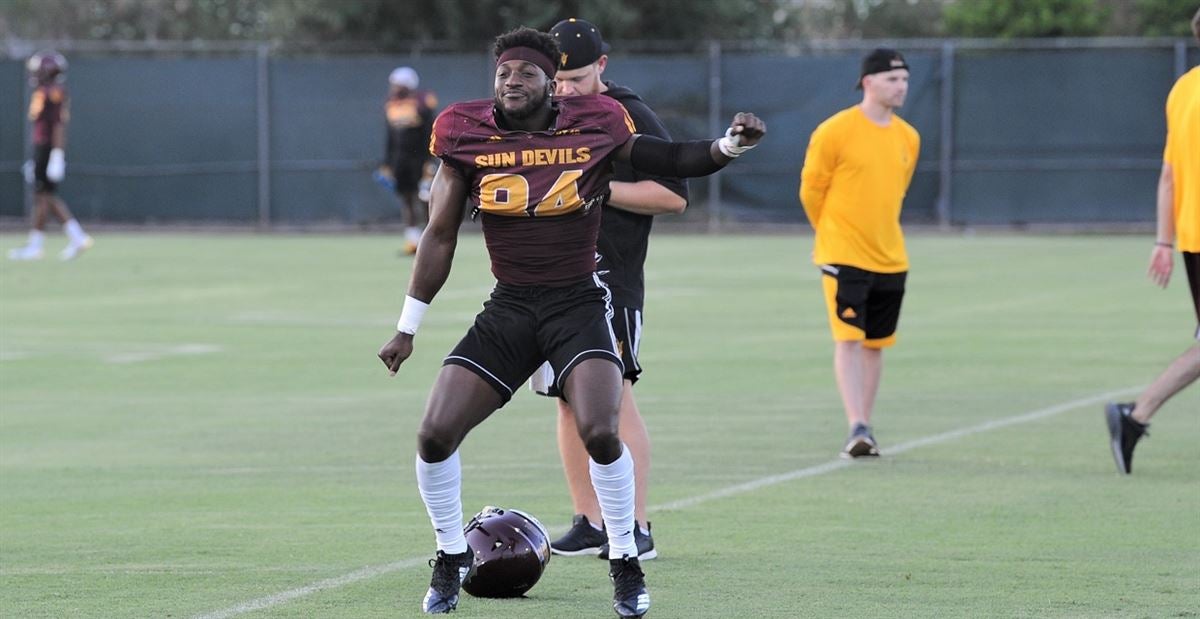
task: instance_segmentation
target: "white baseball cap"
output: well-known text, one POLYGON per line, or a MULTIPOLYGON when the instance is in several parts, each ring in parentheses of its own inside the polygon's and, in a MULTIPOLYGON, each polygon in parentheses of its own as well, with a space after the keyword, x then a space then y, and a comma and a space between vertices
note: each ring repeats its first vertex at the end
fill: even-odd
POLYGON ((390 84, 411 89, 417 88, 419 81, 418 73, 412 68, 407 66, 403 66, 393 70, 389 76, 388 80, 390 84))

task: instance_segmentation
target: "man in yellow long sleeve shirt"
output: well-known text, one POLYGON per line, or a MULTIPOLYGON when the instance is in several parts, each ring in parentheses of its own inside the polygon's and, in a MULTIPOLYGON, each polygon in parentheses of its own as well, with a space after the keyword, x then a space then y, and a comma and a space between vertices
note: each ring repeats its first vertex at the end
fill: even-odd
MULTIPOLYGON (((1194 67, 1180 78, 1168 95, 1166 106, 1167 136, 1157 194, 1157 235, 1148 273, 1153 282, 1166 288, 1173 269, 1173 250, 1177 248, 1182 254, 1189 282, 1191 295, 1197 318, 1200 323, 1200 67, 1194 67)), ((1119 473, 1131 474, 1133 448, 1146 431, 1150 419, 1167 400, 1200 378, 1200 325, 1195 334, 1197 341, 1171 364, 1133 403, 1109 403, 1105 410, 1113 456, 1119 473)), ((1192 31, 1200 42, 1200 9, 1192 19, 1192 31)))
POLYGON ((817 127, 810 140, 801 177, 800 200, 816 233, 813 260, 823 271, 823 287, 835 346, 834 359, 835 373, 851 434, 840 455, 847 458, 880 455, 871 427, 871 416, 882 373, 882 349, 893 345, 909 266, 899 219, 902 203, 916 166, 920 139, 916 130, 894 113, 906 99, 909 71, 903 56, 892 49, 876 49, 864 58, 858 86, 863 90, 863 101, 832 116, 817 127))

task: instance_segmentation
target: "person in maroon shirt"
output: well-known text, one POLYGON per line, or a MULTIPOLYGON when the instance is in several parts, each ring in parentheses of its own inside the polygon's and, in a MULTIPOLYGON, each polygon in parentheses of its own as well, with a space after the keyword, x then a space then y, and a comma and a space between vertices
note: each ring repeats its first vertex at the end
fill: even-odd
POLYGON ((60 253, 61 260, 72 260, 93 245, 93 240, 84 231, 61 198, 56 195, 57 184, 65 178, 65 154, 66 130, 69 117, 68 97, 64 83, 67 64, 61 55, 51 51, 37 53, 28 60, 27 67, 31 81, 35 87, 31 96, 28 113, 32 128, 33 160, 26 164, 26 180, 34 185, 34 205, 32 226, 26 246, 9 250, 8 257, 13 260, 37 260, 43 257, 44 232, 48 216, 52 214, 62 223, 69 240, 68 244, 60 253))
POLYGON ((435 122, 429 151, 442 160, 431 190, 430 220, 420 244, 397 332, 377 354, 393 376, 413 351, 413 339, 426 308, 448 277, 467 198, 480 218, 497 285, 467 334, 447 357, 433 387, 418 433, 417 477, 419 490, 435 531, 438 547, 430 586, 421 606, 426 613, 448 613, 457 606, 461 582, 470 575, 474 557, 463 534, 459 446, 469 431, 503 406, 544 360, 552 364, 561 396, 572 404, 579 433, 590 457, 589 469, 608 535, 615 610, 620 617, 642 617, 650 605, 634 539, 634 476, 632 459, 617 435, 623 368, 608 318, 611 295, 594 270, 597 235, 614 159, 650 173, 675 177, 695 177, 713 173, 759 142, 765 133, 765 124, 752 114, 738 113, 723 139, 675 143, 635 133, 633 122, 618 101, 598 94, 552 100, 560 51, 551 35, 522 27, 496 38, 494 99, 457 103, 444 110, 435 122))

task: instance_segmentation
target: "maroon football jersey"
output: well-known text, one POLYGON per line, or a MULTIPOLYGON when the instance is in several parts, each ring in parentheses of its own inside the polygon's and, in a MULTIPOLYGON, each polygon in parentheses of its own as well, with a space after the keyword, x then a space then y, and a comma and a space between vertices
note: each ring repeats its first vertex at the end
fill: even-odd
POLYGON ((64 87, 56 84, 39 86, 32 92, 28 113, 29 120, 33 123, 32 139, 33 145, 45 145, 51 142, 54 128, 60 123, 67 120, 66 104, 67 95, 64 87))
POLYGON ((634 125, 621 103, 601 95, 570 97, 554 101, 557 117, 548 130, 531 132, 506 130, 497 127, 492 99, 452 104, 435 121, 429 151, 463 174, 470 187, 470 200, 479 211, 494 276, 503 284, 563 286, 595 271, 595 253, 601 208, 591 201, 605 192, 613 170, 608 157, 634 134, 634 125))

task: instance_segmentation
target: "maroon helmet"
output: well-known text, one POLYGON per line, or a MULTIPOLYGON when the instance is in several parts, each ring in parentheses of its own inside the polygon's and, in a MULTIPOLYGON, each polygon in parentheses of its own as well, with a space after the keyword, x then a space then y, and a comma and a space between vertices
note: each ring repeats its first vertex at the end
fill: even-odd
POLYGON ((533 587, 541 576, 550 558, 549 536, 545 528, 533 517, 521 511, 488 506, 473 517, 464 530, 467 541, 474 553, 474 569, 463 583, 462 588, 476 597, 502 598, 520 597, 533 587))
POLYGON ((67 60, 60 54, 53 51, 41 51, 30 57, 27 62, 27 70, 32 82, 41 85, 64 81, 67 68, 67 60))

